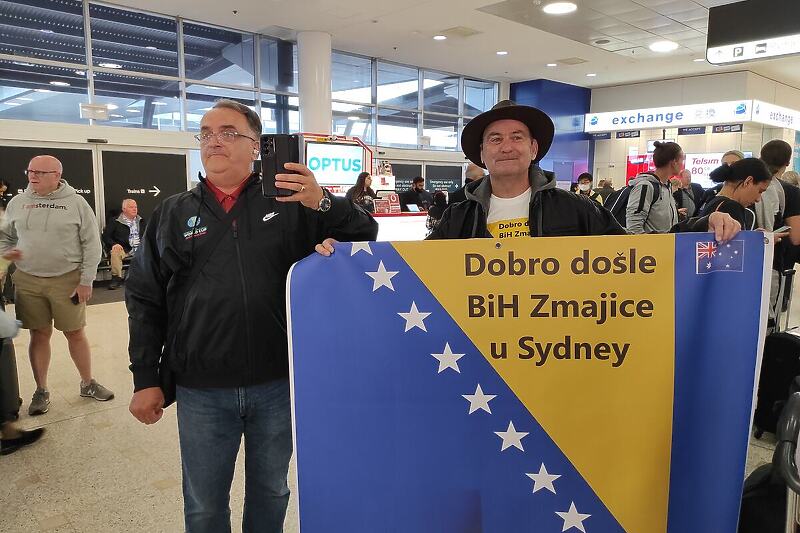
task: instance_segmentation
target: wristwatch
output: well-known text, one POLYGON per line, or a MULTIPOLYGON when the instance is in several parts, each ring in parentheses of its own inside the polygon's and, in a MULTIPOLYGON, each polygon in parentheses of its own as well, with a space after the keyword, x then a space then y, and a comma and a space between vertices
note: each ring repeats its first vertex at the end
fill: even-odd
POLYGON ((323 196, 320 200, 318 206, 318 211, 324 213, 328 212, 332 206, 332 202, 327 191, 323 189, 323 196))

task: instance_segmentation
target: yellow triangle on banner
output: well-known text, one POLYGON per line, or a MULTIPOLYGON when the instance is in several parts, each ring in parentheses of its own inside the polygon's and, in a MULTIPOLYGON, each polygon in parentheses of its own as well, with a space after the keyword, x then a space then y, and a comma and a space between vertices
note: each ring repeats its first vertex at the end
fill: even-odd
POLYGON ((394 247, 520 399, 628 533, 654 533, 666 531, 668 510, 674 374, 674 238, 671 234, 632 237, 524 238, 500 242, 490 239, 456 240, 420 243, 393 243, 394 247), (497 356, 505 342, 507 359, 493 357, 492 343, 497 356), (603 319, 599 311, 604 308, 617 316, 603 319))

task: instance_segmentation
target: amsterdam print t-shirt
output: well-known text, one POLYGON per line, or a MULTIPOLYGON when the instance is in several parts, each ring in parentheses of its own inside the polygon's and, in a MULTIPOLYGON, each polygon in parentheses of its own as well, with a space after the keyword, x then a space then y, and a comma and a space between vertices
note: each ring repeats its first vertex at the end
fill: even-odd
POLYGON ((501 240, 520 237, 526 237, 530 235, 529 220, 529 206, 532 192, 530 188, 519 196, 512 198, 501 198, 494 195, 491 196, 487 225, 489 231, 494 238, 501 240))

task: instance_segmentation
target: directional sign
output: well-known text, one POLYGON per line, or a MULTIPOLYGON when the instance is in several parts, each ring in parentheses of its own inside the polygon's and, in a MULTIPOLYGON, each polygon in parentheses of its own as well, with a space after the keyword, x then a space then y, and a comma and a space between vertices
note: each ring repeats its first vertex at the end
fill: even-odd
POLYGON ((113 210, 119 211, 122 201, 127 198, 135 200, 139 208, 139 214, 148 220, 157 205, 165 198, 186 190, 186 160, 185 155, 136 152, 120 152, 103 150, 102 155, 106 222, 110 217, 109 212, 113 210))

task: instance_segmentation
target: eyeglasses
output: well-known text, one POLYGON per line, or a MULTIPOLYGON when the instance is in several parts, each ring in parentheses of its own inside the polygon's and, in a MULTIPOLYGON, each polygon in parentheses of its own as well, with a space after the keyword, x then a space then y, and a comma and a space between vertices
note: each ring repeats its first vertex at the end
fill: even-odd
POLYGON ((206 132, 195 135, 194 138, 202 144, 208 143, 215 135, 222 144, 231 144, 241 137, 248 139, 254 142, 258 142, 257 140, 251 137, 232 130, 226 130, 216 133, 206 132))
POLYGON ((43 171, 37 170, 27 169, 22 172, 27 176, 42 177, 44 177, 51 174, 56 174, 59 172, 57 171, 43 171))

